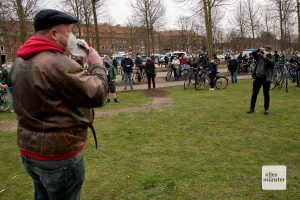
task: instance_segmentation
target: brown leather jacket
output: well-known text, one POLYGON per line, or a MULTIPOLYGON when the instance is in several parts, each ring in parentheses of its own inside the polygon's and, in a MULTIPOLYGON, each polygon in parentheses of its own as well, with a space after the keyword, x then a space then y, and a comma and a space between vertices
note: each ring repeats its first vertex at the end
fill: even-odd
POLYGON ((64 55, 54 52, 44 51, 27 60, 17 59, 14 65, 12 79, 14 91, 14 108, 17 114, 18 125, 17 136, 19 148, 43 156, 59 156, 74 152, 82 147, 86 143, 88 126, 92 123, 94 118, 92 108, 102 106, 105 102, 107 95, 107 79, 106 70, 103 65, 96 65, 89 68, 89 74, 85 73, 81 66, 71 59, 64 55))

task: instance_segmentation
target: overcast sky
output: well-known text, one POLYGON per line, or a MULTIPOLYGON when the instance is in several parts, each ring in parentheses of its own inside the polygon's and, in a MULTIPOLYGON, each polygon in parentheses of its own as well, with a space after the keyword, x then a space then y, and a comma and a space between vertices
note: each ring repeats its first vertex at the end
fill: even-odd
MULTIPOLYGON (((115 25, 116 24, 126 25, 128 17, 132 14, 132 9, 130 6, 130 2, 133 0, 107 0, 108 2, 107 8, 109 13, 113 19, 115 25)), ((165 20, 167 22, 164 27, 166 29, 174 29, 178 28, 176 25, 176 20, 177 22, 179 16, 191 16, 192 14, 193 13, 189 12, 187 6, 185 6, 185 9, 179 7, 183 5, 176 4, 174 0, 163 0, 164 3, 166 7, 166 11, 165 20)), ((49 8, 58 9, 58 2, 61 0, 44 0, 42 4, 43 9, 44 8, 49 8)), ((228 23, 228 19, 226 18, 229 18, 230 14, 234 12, 234 9, 238 1, 236 1, 236 3, 231 5, 226 9, 225 16, 223 22, 224 23, 228 23)), ((265 0, 255 0, 256 3, 261 3, 265 2, 265 0)), ((100 23, 103 22, 100 18, 100 23)))
MULTIPOLYGON (((127 20, 127 18, 131 15, 132 11, 130 4, 131 0, 108 0, 110 1, 109 8, 111 12, 111 16, 114 18, 116 23, 119 24, 126 24, 127 20)), ((180 15, 184 15, 186 14, 183 10, 179 8, 179 5, 176 5, 173 0, 165 0, 163 1, 166 7, 166 20, 168 23, 167 27, 175 27, 176 29, 176 24, 175 24, 177 19, 180 15)))
MULTIPOLYGON (((126 25, 127 21, 127 19, 132 13, 132 9, 130 5, 131 0, 107 0, 108 2, 107 8, 111 16, 114 20, 114 23, 117 24, 126 25)), ((166 14, 165 18, 168 23, 165 27, 172 28, 177 28, 176 25, 176 21, 179 16, 186 15, 185 11, 179 8, 179 5, 176 5, 173 0, 163 0, 163 1, 166 6, 166 14)), ((61 0, 45 0, 41 3, 43 8, 47 8, 58 9, 58 7, 62 7, 57 3, 61 0)), ((100 21, 101 23, 101 18, 100 21)))

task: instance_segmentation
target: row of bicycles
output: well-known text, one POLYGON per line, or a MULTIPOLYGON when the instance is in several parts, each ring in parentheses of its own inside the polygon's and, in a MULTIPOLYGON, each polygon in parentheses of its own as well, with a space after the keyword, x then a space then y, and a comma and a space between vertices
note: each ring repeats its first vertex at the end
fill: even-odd
MULTIPOLYGON (((197 90, 207 89, 209 87, 210 79, 209 74, 211 73, 205 67, 201 67, 197 68, 191 67, 188 65, 183 65, 179 67, 170 66, 166 76, 166 81, 171 81, 175 80, 184 81, 184 89, 186 89, 190 87, 194 87, 197 90)), ((218 73, 217 74, 214 80, 215 89, 225 89, 228 85, 228 78, 225 76, 218 73)))
POLYGON ((278 65, 275 66, 274 70, 270 88, 271 90, 280 89, 284 88, 288 94, 290 82, 291 83, 296 83, 297 79, 297 65, 290 63, 285 63, 287 64, 282 67, 278 65))
MULTIPOLYGON (((209 87, 210 79, 210 75, 209 77, 210 72, 204 68, 202 66, 199 70, 193 69, 195 70, 190 70, 187 77, 185 78, 184 83, 184 89, 186 89, 192 86, 197 90, 208 89, 209 87)), ((217 72, 216 76, 213 81, 214 81, 215 89, 221 89, 219 90, 225 89, 228 85, 228 79, 226 76, 222 75, 217 72)))

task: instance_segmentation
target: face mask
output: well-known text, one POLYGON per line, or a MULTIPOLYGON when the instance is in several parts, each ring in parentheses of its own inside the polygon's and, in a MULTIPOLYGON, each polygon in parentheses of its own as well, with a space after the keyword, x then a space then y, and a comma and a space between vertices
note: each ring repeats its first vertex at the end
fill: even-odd
POLYGON ((72 33, 71 32, 68 38, 67 46, 67 50, 69 51, 71 55, 80 57, 84 57, 88 54, 83 50, 81 49, 83 48, 79 48, 79 46, 83 46, 84 48, 88 49, 88 47, 87 43, 83 40, 75 38, 77 37, 72 33))

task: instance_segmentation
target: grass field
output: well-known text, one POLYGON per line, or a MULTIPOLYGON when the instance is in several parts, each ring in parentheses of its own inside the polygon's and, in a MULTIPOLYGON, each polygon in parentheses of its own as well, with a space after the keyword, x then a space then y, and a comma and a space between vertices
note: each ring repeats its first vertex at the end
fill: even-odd
MULTIPOLYGON (((109 117, 96 118, 94 125, 97 131, 101 146, 96 150, 90 133, 85 154, 86 175, 80 199, 92 200, 105 199, 126 199, 130 200, 151 199, 166 199, 170 200, 179 199, 226 199, 255 200, 277 199, 300 200, 300 91, 292 88, 288 94, 283 91, 271 91, 270 115, 263 115, 263 99, 261 90, 258 98, 255 113, 250 115, 246 113, 249 106, 252 85, 252 81, 241 81, 236 85, 230 85, 224 91, 197 91, 193 89, 185 90, 181 87, 165 88, 175 103, 163 111, 153 110, 116 114, 109 117), (265 191, 261 189, 261 169, 262 165, 287 165, 287 191, 265 191)), ((0 192, 0 199, 33 199, 33 186, 31 180, 22 166, 16 143, 16 134, 2 131, 0 135, 0 192)), ((129 107, 151 102, 151 98, 144 96, 142 91, 119 92, 120 104, 111 104, 101 109, 115 109, 124 108, 124 104, 129 107)), ((11 120, 11 113, 0 113, 2 121, 7 114, 11 120)))

